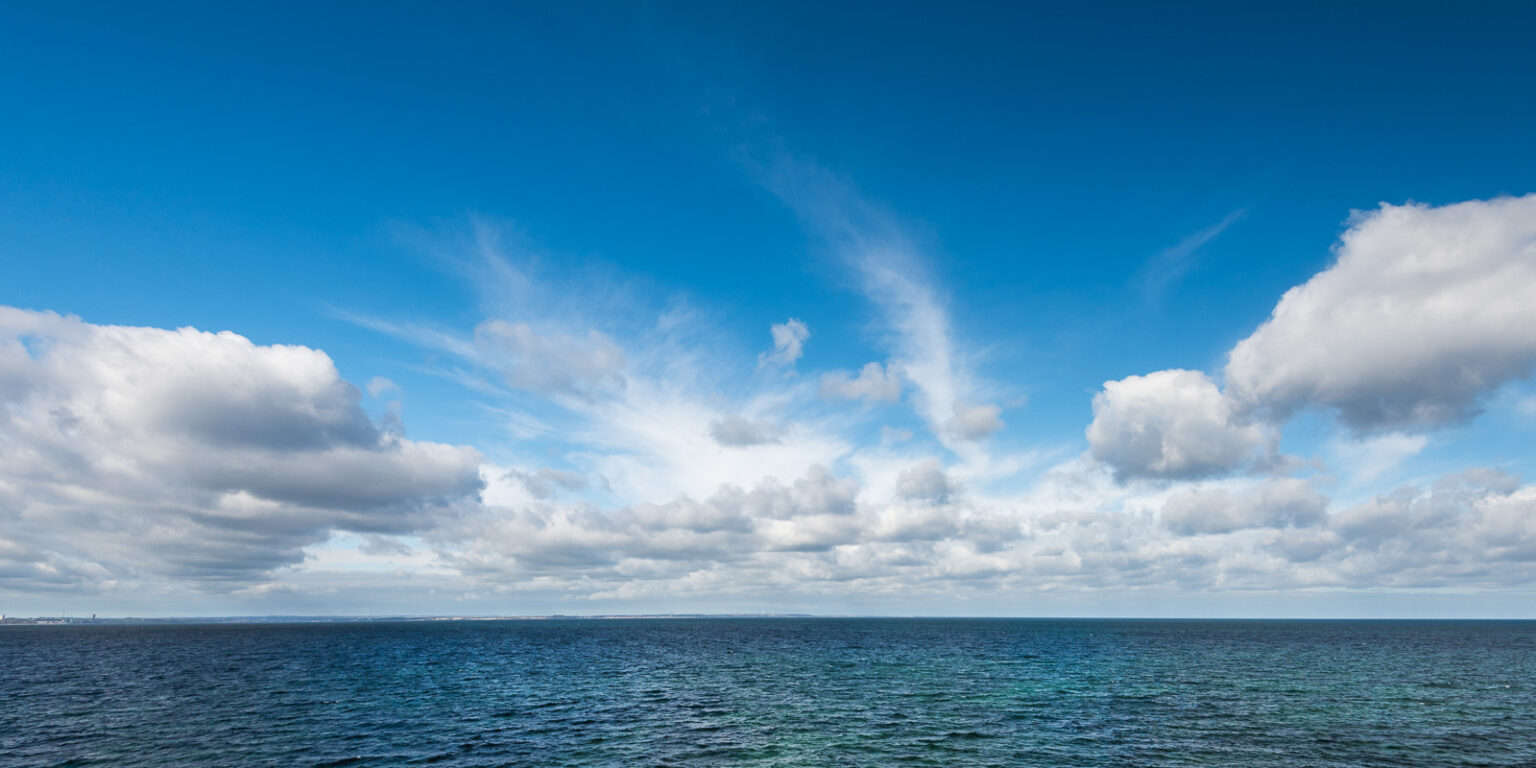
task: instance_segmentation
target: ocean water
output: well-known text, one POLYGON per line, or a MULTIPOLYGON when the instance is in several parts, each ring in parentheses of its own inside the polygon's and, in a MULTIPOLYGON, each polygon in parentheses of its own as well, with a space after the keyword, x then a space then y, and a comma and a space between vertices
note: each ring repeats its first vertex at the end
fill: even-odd
POLYGON ((946 766, 1536 766, 1536 622, 1333 622, 816 619, 661 619, 268 625, 0 627, 0 766, 946 766))

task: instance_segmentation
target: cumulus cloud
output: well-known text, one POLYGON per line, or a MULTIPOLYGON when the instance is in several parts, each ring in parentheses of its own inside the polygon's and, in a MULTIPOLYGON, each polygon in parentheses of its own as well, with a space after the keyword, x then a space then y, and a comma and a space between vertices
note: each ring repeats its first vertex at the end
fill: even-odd
POLYGON ((1167 370, 1105 383, 1092 402, 1094 418, 1086 432, 1093 457, 1111 467, 1120 478, 1147 478, 1184 479, 1221 474, 1248 464, 1267 440, 1263 427, 1242 421, 1214 383, 1202 372, 1186 370, 1167 370))
POLYGON ((606 510, 584 505, 531 504, 486 508, 481 514, 462 517, 430 534, 445 558, 470 577, 494 584, 540 585, 573 596, 601 598, 689 594, 703 590, 715 594, 814 589, 816 584, 834 584, 853 589, 891 590, 927 574, 938 580, 978 578, 1014 561, 1002 549, 1021 538, 1018 523, 935 497, 927 467, 919 465, 915 476, 928 496, 915 504, 867 504, 860 501, 861 484, 817 465, 789 485, 770 478, 748 490, 726 484, 701 501, 685 496, 663 503, 635 504, 606 510))
POLYGON ((1442 477, 1426 489, 1408 485, 1340 512, 1330 524, 1347 545, 1340 557, 1340 576, 1355 585, 1428 587, 1482 583, 1528 583, 1536 574, 1536 487, 1521 485, 1518 477, 1494 469, 1480 469, 1442 477))
POLYGON ((1443 205, 1383 205, 1379 210, 1356 214, 1338 244, 1333 265, 1285 293, 1266 322, 1230 351, 1221 390, 1201 372, 1169 370, 1109 383, 1094 399, 1094 420, 1087 431, 1092 455, 1114 468, 1121 477, 1190 478, 1228 473, 1248 466, 1253 455, 1295 411, 1311 407, 1332 410, 1357 439, 1334 447, 1359 482, 1367 481, 1424 448, 1424 438, 1411 432, 1462 421, 1477 413, 1484 398, 1504 383, 1529 376, 1536 365, 1536 304, 1526 297, 1536 294, 1536 195, 1443 205))
POLYGON ((556 332, 537 333, 528 323, 492 319, 482 323, 475 329, 475 348, 480 359, 500 370, 511 386, 544 394, 568 395, 588 400, 604 392, 624 388, 626 361, 623 351, 608 337, 594 329, 582 336, 556 332))
POLYGON ((1333 527, 1353 542, 1378 543, 1415 532, 1450 529, 1472 521, 1466 518, 1467 514, 1490 496, 1504 496, 1514 492, 1520 487, 1519 478, 1502 471, 1483 469, 1442 477, 1426 491, 1412 486, 1404 486, 1341 512, 1334 520, 1333 527))
POLYGON ((894 402, 900 399, 902 388, 899 369, 893 366, 883 366, 875 361, 864 365, 855 377, 844 371, 837 371, 825 374, 822 378, 819 391, 822 398, 831 399, 863 400, 867 402, 894 402))
POLYGON ((963 495, 938 460, 925 460, 897 471, 890 495, 818 465, 788 485, 769 478, 747 489, 726 483, 705 496, 603 509, 586 504, 527 503, 488 507, 427 533, 442 558, 462 574, 468 589, 554 595, 563 600, 724 600, 726 606, 754 600, 798 602, 833 593, 846 600, 933 600, 936 606, 978 595, 1117 594, 1396 587, 1427 590, 1449 585, 1495 588, 1530 584, 1536 572, 1536 491, 1511 476, 1487 469, 1443 478, 1427 490, 1411 486, 1341 510, 1310 482, 1292 478, 1213 482, 1185 488, 1118 484, 1101 464, 1081 458, 1053 470, 1028 495, 1009 498, 963 495))
POLYGON ((972 441, 983 439, 1005 426, 1000 417, 1001 408, 995 405, 987 404, 973 405, 956 401, 953 414, 945 423, 944 429, 947 434, 959 440, 972 441))
POLYGON ((1536 235, 1536 195, 1434 206, 1384 204, 1379 210, 1355 215, 1339 244, 1334 265, 1284 294, 1268 321, 1233 349, 1224 375, 1228 393, 1242 405, 1282 418, 1299 408, 1334 408, 1344 424, 1360 432, 1427 428, 1460 421, 1477 412, 1482 398, 1505 382, 1529 376, 1536 361, 1536 235))
MULTIPOLYGON (((1002 426, 997 390, 977 381, 955 349, 941 297, 894 240, 851 238, 847 248, 893 336, 892 362, 788 385, 734 399, 699 330, 671 316, 620 344, 597 332, 565 333, 554 328, 620 327, 580 316, 553 324, 486 321, 472 343, 443 348, 465 360, 499 370, 513 388, 541 393, 536 411, 517 414, 580 448, 559 459, 582 472, 551 469, 485 469, 472 449, 409 440, 363 413, 358 393, 316 349, 255 345, 237 335, 96 326, 46 313, 0 311, 0 584, 51 591, 169 577, 275 595, 314 575, 314 545, 337 531, 364 556, 430 562, 441 593, 535 593, 594 600, 774 596, 878 595, 900 602, 919 591, 941 601, 964 595, 1405 586, 1536 584, 1536 494, 1513 477, 1486 470, 1443 479, 1427 489, 1411 485, 1358 504, 1334 504, 1302 479, 1135 483, 1129 479, 1189 480, 1273 465, 1276 421, 1299 407, 1329 406, 1373 436, 1332 444, 1344 467, 1365 480, 1425 446, 1424 438, 1381 430, 1445 423, 1440 417, 1376 421, 1349 416, 1357 403, 1301 381, 1327 351, 1305 351, 1295 372, 1274 363, 1290 328, 1325 304, 1349 305, 1322 275, 1344 274, 1361 248, 1347 235, 1337 265, 1291 294, 1308 297, 1309 312, 1280 311, 1246 343, 1254 354, 1233 354, 1225 393, 1203 372, 1172 370, 1107 382, 1093 403, 1089 453, 1013 495, 991 496, 984 438, 1002 426), (900 399, 908 381, 917 413, 959 461, 917 460, 893 444, 912 435, 883 428, 881 445, 859 449, 839 437, 846 414, 818 423, 815 396, 882 402, 900 399), (605 508, 582 497, 593 481, 621 500, 605 508), (498 497, 479 504, 482 471, 498 497), (761 414, 795 418, 790 431, 761 414)), ((1452 394, 1421 387, 1391 403, 1462 403, 1442 412, 1460 415, 1518 367, 1463 363, 1435 338, 1424 353, 1484 384, 1452 394)), ((795 319, 774 327, 776 365, 797 362, 810 331, 795 319)), ((1488 320, 1488 349, 1515 350, 1519 333, 1488 320)), ((1455 299, 1480 280, 1431 271, 1455 299)), ((1515 293, 1530 265, 1493 260, 1515 293)), ((1406 280, 1391 279, 1381 313, 1404 300, 1406 280)), ((1435 409, 1392 405, 1375 412, 1425 414, 1435 409)))
POLYGON ((553 498, 563 491, 574 492, 586 489, 589 485, 587 477, 581 473, 545 467, 533 472, 514 469, 509 470, 504 474, 508 479, 515 480, 525 488, 530 495, 537 499, 546 500, 553 498))
POLYGON ((804 343, 810 337, 810 331, 805 322, 792 318, 783 323, 770 325, 770 332, 773 340, 774 348, 771 352, 762 353, 759 358, 759 366, 770 365, 792 366, 802 356, 804 343))
POLYGON ((1256 487, 1236 491, 1223 488, 1193 489, 1180 492, 1171 497, 1161 510, 1161 522, 1166 527, 1181 534, 1222 533, 1252 528, 1304 527, 1317 525, 1324 520, 1328 501, 1307 482, 1292 478, 1275 478, 1263 482, 1256 487))
POLYGON ((901 472, 897 480, 897 494, 903 499, 941 504, 948 503, 952 495, 958 490, 956 485, 945 472, 937 459, 930 458, 901 472))
POLYGON ((28 553, 21 561, 93 582, 170 575, 205 583, 248 579, 303 559, 302 548, 337 530, 384 534, 406 533, 430 525, 433 516, 475 497, 481 486, 478 452, 468 448, 407 440, 373 423, 360 407, 361 392, 339 376, 330 358, 316 349, 283 345, 261 346, 233 333, 96 325, 50 313, 0 308, 0 484, 8 546, 28 553))
POLYGON ((439 541, 453 542, 452 556, 465 569, 478 573, 568 573, 579 567, 582 577, 622 577, 615 569, 649 563, 646 570, 653 575, 677 576, 679 569, 692 570, 750 558, 764 551, 822 551, 857 538, 858 525, 842 520, 853 511, 859 485, 817 466, 788 486, 769 480, 748 492, 726 484, 701 502, 684 496, 666 503, 644 503, 606 510, 591 507, 535 504, 514 508, 491 508, 435 533, 439 541))
POLYGON ((743 447, 775 443, 779 442, 781 430, 775 423, 765 420, 753 420, 740 415, 732 414, 712 421, 709 426, 710 435, 718 445, 729 447, 743 447))

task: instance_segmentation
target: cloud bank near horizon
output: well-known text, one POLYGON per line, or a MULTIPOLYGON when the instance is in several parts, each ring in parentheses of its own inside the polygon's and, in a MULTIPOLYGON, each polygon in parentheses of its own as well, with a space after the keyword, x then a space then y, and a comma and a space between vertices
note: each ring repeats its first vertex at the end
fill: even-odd
POLYGON ((915 595, 940 600, 1162 591, 1192 594, 1399 590, 1529 591, 1536 586, 1536 488, 1497 467, 1465 466, 1400 484, 1372 487, 1385 468, 1423 449, 1427 436, 1469 421, 1507 385, 1531 377, 1536 352, 1536 195, 1435 206, 1389 205, 1352 217, 1329 267, 1283 294, 1266 321, 1232 348, 1221 371, 1168 369, 1108 381, 1092 398, 1085 440, 1053 454, 999 439, 1027 427, 1025 399, 987 377, 915 248, 881 213, 816 174, 789 168, 772 187, 826 239, 879 320, 879 357, 848 369, 807 366, 818 330, 793 317, 768 325, 765 349, 738 350, 694 307, 632 300, 540 303, 563 293, 483 226, 463 263, 488 285, 480 321, 466 331, 425 328, 387 319, 355 318, 451 360, 442 371, 503 408, 509 436, 558 434, 570 447, 558 456, 408 440, 401 410, 380 401, 400 388, 378 377, 364 390, 342 378, 326 353, 299 345, 258 345, 234 333, 100 325, 50 312, 0 308, 0 593, 10 596, 167 594, 281 605, 288 594, 395 588, 427 608, 449 598, 470 605, 528 595, 563 604, 689 605, 722 599, 851 605, 915 595), (1287 426, 1309 412, 1332 424, 1342 448, 1333 467, 1280 450, 1287 426))

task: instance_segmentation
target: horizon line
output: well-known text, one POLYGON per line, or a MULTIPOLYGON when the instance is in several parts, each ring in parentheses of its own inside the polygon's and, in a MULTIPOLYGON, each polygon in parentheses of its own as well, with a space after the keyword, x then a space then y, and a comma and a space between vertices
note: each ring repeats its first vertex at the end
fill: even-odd
POLYGON ((0 615, 0 626, 24 626, 105 623, 152 622, 246 624, 401 622, 537 621, 544 620, 725 619, 924 620, 1077 621, 1299 621, 1324 622, 1412 621, 1437 622, 1473 621, 1492 622, 1536 622, 1536 617, 1460 616, 1286 616, 1260 615, 1228 616, 1190 616, 1106 615, 1096 616, 1018 615, 851 614, 790 612, 696 613, 674 612, 670 613, 508 614, 260 614, 234 615, 90 616, 26 616, 0 615))

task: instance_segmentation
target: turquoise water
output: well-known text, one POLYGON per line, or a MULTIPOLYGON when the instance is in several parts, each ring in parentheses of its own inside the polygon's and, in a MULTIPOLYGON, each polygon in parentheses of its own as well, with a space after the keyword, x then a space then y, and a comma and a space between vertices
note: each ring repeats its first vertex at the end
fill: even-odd
POLYGON ((946 766, 1536 766, 1536 622, 1340 622, 769 619, 666 619, 279 625, 0 627, 0 766, 946 766))

